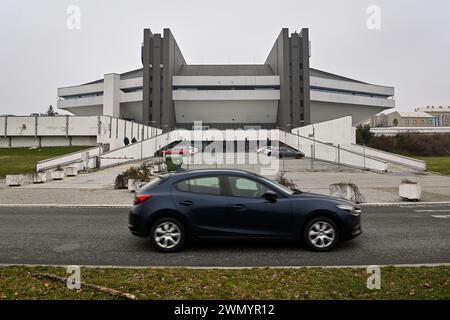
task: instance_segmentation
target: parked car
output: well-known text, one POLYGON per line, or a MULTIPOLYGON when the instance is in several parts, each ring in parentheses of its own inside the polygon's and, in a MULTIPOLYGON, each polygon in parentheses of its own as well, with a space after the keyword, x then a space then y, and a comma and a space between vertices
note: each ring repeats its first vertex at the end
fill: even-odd
POLYGON ((162 175, 153 180, 136 193, 134 203, 129 216, 129 228, 132 234, 145 238, 149 237, 154 247, 160 252, 174 252, 182 249, 186 242, 205 239, 270 239, 303 240, 311 250, 326 251, 333 249, 340 241, 351 239, 361 235, 361 209, 356 204, 337 198, 289 189, 267 178, 245 171, 225 169, 187 171, 162 175))
POLYGON ((270 146, 266 146, 264 147, 259 148, 255 151, 258 153, 262 153, 267 154, 271 151, 271 147, 270 146))
POLYGON ((163 155, 187 155, 194 154, 198 152, 198 148, 190 146, 186 146, 186 147, 177 148, 164 150, 162 152, 163 155))
POLYGON ((267 153, 268 156, 272 156, 280 158, 290 158, 288 157, 299 159, 301 159, 306 156, 303 152, 295 150, 291 148, 283 147, 272 147, 267 153))

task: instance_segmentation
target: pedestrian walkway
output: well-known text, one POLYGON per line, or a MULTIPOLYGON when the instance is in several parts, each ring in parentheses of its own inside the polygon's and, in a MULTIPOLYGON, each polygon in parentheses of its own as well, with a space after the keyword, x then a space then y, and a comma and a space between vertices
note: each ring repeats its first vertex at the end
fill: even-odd
MULTIPOLYGON (((432 202, 450 201, 450 177, 426 172, 417 171, 399 166, 391 166, 392 172, 384 173, 378 173, 360 170, 316 160, 311 171, 311 159, 285 159, 283 164, 280 160, 280 169, 286 170, 286 177, 292 179, 300 190, 329 195, 329 185, 335 183, 353 183, 357 185, 365 198, 366 202, 399 202, 398 187, 402 180, 407 179, 421 183, 422 187, 422 201, 432 202)), ((0 187, 0 204, 78 204, 132 204, 133 194, 126 190, 114 190, 114 180, 117 175, 133 165, 140 165, 140 161, 133 164, 127 164, 103 169, 87 174, 81 174, 75 177, 68 177, 60 181, 50 181, 43 184, 31 184, 20 187, 6 187, 4 181, 0 187)), ((237 169, 243 169, 259 173, 258 165, 237 164, 231 166, 237 169)), ((190 165, 188 169, 222 167, 214 165, 190 165)), ((277 178, 273 174, 270 178, 277 178)))

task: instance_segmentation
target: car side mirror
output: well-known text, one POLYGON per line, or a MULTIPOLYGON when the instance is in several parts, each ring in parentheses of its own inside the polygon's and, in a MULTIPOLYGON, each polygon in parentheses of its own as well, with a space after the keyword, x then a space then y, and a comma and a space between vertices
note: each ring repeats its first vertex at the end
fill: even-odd
POLYGON ((263 194, 263 199, 264 197, 267 201, 272 202, 276 202, 277 196, 276 192, 268 191, 263 194))

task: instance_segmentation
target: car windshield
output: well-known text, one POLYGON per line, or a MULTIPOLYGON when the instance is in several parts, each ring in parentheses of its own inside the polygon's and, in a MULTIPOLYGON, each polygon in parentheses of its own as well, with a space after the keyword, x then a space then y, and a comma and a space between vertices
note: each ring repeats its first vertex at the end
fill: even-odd
POLYGON ((299 192, 299 190, 293 190, 286 187, 274 181, 259 175, 257 175, 258 177, 259 178, 267 183, 272 186, 276 188, 280 189, 289 194, 294 194, 299 192))

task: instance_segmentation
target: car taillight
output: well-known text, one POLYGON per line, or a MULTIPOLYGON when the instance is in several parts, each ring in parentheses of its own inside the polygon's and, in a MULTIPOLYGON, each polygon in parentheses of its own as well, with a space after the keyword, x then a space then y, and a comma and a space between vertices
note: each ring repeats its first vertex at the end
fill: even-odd
POLYGON ((136 195, 134 201, 134 205, 140 204, 141 203, 151 198, 152 197, 151 195, 143 194, 141 195, 136 195))

